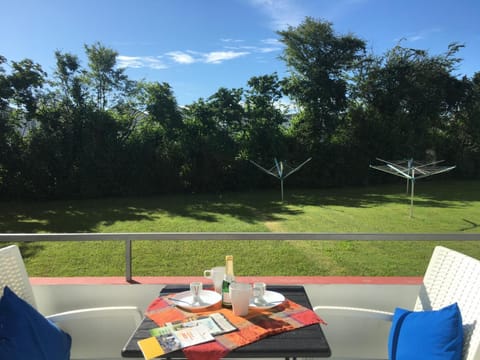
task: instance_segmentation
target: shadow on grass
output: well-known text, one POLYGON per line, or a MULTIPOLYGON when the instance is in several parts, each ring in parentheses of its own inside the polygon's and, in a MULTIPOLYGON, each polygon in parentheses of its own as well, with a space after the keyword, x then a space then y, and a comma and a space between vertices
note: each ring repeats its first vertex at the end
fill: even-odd
POLYGON ((33 258, 44 249, 44 245, 40 243, 36 242, 30 242, 26 243, 24 242, 18 244, 23 259, 33 258))
MULTIPOLYGON (((0 203, 0 232, 26 233, 45 232, 95 232, 99 225, 111 225, 117 222, 130 221, 157 221, 160 216, 179 216, 209 223, 219 222, 221 215, 227 215, 249 224, 280 220, 285 216, 298 215, 303 213, 302 206, 334 206, 360 208, 380 206, 387 203, 397 203, 404 204, 410 200, 405 193, 404 181, 397 184, 373 187, 360 187, 356 188, 309 190, 287 189, 284 203, 279 200, 279 191, 270 190, 261 192, 243 193, 230 193, 223 195, 189 195, 163 196, 144 198, 123 198, 71 201, 61 201, 40 203, 0 203)), ((429 182, 423 181, 416 188, 415 206, 446 208, 462 207, 464 203, 480 199, 477 182, 429 182)), ((466 230, 477 228, 478 224, 465 218, 466 230)), ((36 251, 29 247, 28 251, 36 251)))
MULTIPOLYGON (((360 208, 378 206, 387 203, 393 203, 404 204, 410 202, 410 193, 406 193, 405 181, 402 181, 397 184, 393 184, 373 187, 362 187, 342 189, 330 189, 297 191, 288 198, 289 203, 296 205, 336 206, 355 207, 360 208)), ((435 182, 427 180, 422 180, 415 183, 414 204, 426 207, 451 208, 460 207, 471 201, 480 201, 479 183, 474 181, 441 181, 435 182)))

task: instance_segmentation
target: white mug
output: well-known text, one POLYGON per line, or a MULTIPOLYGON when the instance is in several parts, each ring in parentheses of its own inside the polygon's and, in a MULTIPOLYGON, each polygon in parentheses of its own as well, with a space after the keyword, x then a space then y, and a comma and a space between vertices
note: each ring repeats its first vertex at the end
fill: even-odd
POLYGON ((224 279, 225 273, 225 267, 223 266, 219 266, 204 271, 204 277, 213 281, 214 287, 216 292, 221 293, 222 289, 222 283, 224 279))

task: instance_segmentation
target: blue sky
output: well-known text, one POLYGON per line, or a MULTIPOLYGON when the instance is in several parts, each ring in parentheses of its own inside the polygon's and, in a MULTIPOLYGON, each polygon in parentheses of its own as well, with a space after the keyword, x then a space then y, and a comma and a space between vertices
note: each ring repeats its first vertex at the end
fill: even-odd
POLYGON ((41 64, 48 74, 52 74, 55 66, 54 55, 55 50, 72 53, 79 56, 83 66, 87 65, 83 46, 97 41, 119 52, 118 64, 124 67, 130 78, 152 81, 167 82, 171 85, 180 105, 189 104, 202 97, 206 99, 221 87, 233 88, 246 87, 250 77, 276 72, 282 77, 288 74, 283 61, 279 60, 282 50, 276 31, 300 24, 306 16, 331 22, 337 34, 352 33, 366 41, 369 49, 376 54, 382 54, 393 47, 402 39, 402 46, 428 50, 432 54, 444 53, 449 43, 456 41, 465 44, 459 55, 463 60, 456 74, 470 76, 480 70, 480 0, 474 0, 289 0, 67 0, 12 0, 3 2, 0 8, 0 54, 13 61, 29 58, 41 64))

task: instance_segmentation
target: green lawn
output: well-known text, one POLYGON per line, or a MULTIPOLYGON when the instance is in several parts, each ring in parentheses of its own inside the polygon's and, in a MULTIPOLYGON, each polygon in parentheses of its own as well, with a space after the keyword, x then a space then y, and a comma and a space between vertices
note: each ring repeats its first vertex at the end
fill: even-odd
MULTIPOLYGON (((285 201, 281 203, 278 189, 269 191, 215 195, 191 195, 48 202, 0 202, 0 232, 159 232, 163 231, 202 232, 212 231, 233 232, 241 231, 250 232, 376 232, 380 233, 403 232, 480 232, 480 182, 436 180, 417 181, 413 219, 410 215, 410 199, 405 194, 405 183, 401 181, 393 185, 339 189, 297 190, 285 186, 285 201)), ((433 247, 441 242, 272 241, 251 242, 239 241, 169 241, 165 242, 135 241, 133 245, 133 275, 200 275, 204 269, 223 264, 225 254, 233 254, 235 258, 235 271, 237 275, 322 275, 413 276, 423 274, 433 247)), ((107 241, 103 242, 26 243, 21 246, 30 276, 111 276, 124 274, 124 246, 122 242, 107 241)), ((443 242, 443 244, 480 258, 480 242, 443 242)))

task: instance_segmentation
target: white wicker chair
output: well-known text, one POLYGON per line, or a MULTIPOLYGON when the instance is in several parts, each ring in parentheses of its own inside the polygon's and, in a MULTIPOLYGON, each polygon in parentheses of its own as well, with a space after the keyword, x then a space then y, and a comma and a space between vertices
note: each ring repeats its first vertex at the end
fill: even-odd
MULTIPOLYGON (((61 328, 72 336, 72 344, 71 359, 121 359, 120 352, 126 340, 131 333, 142 320, 144 314, 135 306, 117 306, 115 307, 103 307, 75 310, 47 316, 46 317, 57 324, 61 328)), ((36 303, 33 292, 21 254, 17 245, 12 245, 0 249, 0 296, 3 295, 3 290, 6 285, 23 299, 36 308, 36 303)))
MULTIPOLYGON (((451 304, 457 302, 460 308, 463 322, 464 338, 463 360, 480 360, 480 354, 479 348, 480 342, 480 261, 445 247, 437 246, 434 251, 425 274, 414 308, 415 311, 426 310, 436 310, 451 304)), ((337 314, 341 311, 342 315, 369 318, 373 318, 388 321, 392 320, 392 313, 368 309, 330 306, 315 306, 314 309, 329 323, 329 314, 337 314)), ((360 326, 354 330, 360 337, 366 330, 362 327, 363 321, 361 320, 357 323, 351 320, 344 323, 350 328, 348 332, 352 333, 352 327, 360 326)), ((351 355, 351 353, 346 356, 335 356, 336 349, 332 348, 332 356, 339 359, 360 358, 351 355)), ((381 344, 386 354, 387 343, 381 344)), ((370 360, 379 356, 368 356, 370 360)), ((343 349, 337 349, 341 355, 343 349)))

